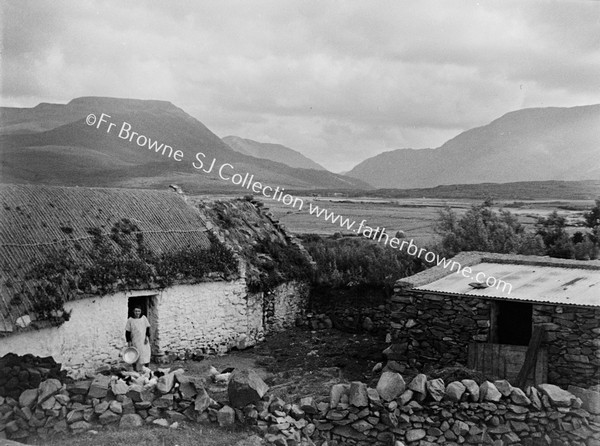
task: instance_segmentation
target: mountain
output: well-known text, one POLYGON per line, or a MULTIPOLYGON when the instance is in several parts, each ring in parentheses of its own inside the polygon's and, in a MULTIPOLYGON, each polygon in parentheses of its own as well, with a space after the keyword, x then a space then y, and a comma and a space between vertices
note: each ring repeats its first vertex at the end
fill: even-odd
POLYGON ((237 152, 258 158, 261 158, 285 164, 291 167, 320 170, 326 170, 324 167, 315 162, 303 155, 299 152, 280 144, 263 143, 248 139, 241 138, 236 136, 227 136, 222 139, 229 147, 237 152))
POLYGON ((486 125, 463 132, 436 149, 401 149, 383 153, 362 162, 346 174, 365 181, 379 188, 418 188, 442 185, 493 182, 503 183, 525 181, 600 179, 600 104, 568 108, 533 108, 510 112, 486 125))
POLYGON ((67 104, 41 104, 32 108, 0 108, 0 181, 7 183, 33 183, 86 186, 164 188, 173 182, 192 193, 233 190, 241 190, 230 182, 219 177, 218 168, 226 163, 224 176, 231 177, 234 173, 254 175, 254 179, 268 185, 297 189, 330 188, 371 188, 366 182, 321 170, 294 168, 282 163, 250 156, 234 151, 202 123, 169 102, 161 101, 92 97, 76 98, 67 104), (216 167, 209 173, 193 167, 202 159, 206 171, 214 158, 216 167), (95 125, 86 125, 86 118, 91 113, 96 115, 95 125), (99 122, 103 112, 105 122, 99 122), (205 157, 196 158, 199 151, 205 157), (182 155, 175 155, 178 149, 182 155))

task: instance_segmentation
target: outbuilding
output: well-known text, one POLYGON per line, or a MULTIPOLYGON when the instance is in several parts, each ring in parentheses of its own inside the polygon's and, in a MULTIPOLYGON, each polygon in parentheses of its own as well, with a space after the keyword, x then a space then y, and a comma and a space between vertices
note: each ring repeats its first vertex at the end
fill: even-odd
POLYGON ((546 257, 464 252, 445 263, 397 282, 391 302, 391 328, 393 344, 388 351, 392 357, 407 360, 417 368, 437 368, 459 364, 481 371, 490 376, 509 379, 512 383, 547 382, 565 387, 572 384, 587 387, 600 384, 600 262, 557 259, 546 257))

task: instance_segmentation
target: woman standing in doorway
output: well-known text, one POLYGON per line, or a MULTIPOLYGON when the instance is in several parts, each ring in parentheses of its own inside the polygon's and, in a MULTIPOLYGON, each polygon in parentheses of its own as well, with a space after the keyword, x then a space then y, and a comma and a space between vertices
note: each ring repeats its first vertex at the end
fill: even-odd
POLYGON ((133 317, 128 318, 126 325, 126 338, 128 346, 132 346, 137 349, 139 353, 139 357, 135 367, 136 371, 141 371, 143 366, 149 366, 151 354, 150 343, 150 325, 148 319, 143 315, 140 307, 135 307, 133 313, 133 317))

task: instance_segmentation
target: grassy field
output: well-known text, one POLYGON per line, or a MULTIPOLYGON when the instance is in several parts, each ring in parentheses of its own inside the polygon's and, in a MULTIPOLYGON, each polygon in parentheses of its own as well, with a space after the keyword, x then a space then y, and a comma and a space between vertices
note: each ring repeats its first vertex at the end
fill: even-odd
POLYGON ((175 429, 153 426, 149 426, 133 430, 125 430, 121 431, 109 427, 95 433, 88 432, 80 435, 65 435, 54 438, 46 442, 42 441, 30 444, 49 446, 181 446, 233 446, 238 442, 254 435, 249 431, 238 428, 233 429, 219 428, 212 425, 205 425, 190 423, 175 429))
MULTIPOLYGON (((463 213, 474 204, 481 204, 482 200, 464 199, 431 199, 425 198, 389 199, 322 197, 301 197, 304 201, 304 207, 301 211, 274 200, 265 200, 265 205, 291 231, 297 233, 311 233, 323 235, 331 235, 337 232, 349 233, 353 232, 342 228, 338 222, 334 223, 325 220, 323 216, 318 217, 309 213, 309 203, 355 221, 355 229, 362 220, 366 220, 366 226, 386 228, 386 233, 393 234, 400 230, 420 244, 431 243, 436 237, 434 226, 439 217, 439 212, 448 205, 459 214, 463 213)), ((495 210, 503 208, 516 215, 522 223, 531 231, 538 217, 548 215, 555 210, 567 218, 572 233, 582 225, 583 212, 594 205, 593 200, 554 201, 506 201, 495 203, 495 210)))

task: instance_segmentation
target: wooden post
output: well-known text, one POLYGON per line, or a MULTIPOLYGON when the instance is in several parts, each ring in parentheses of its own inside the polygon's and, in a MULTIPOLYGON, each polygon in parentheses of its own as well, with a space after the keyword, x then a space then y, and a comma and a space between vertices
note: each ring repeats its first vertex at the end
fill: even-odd
MULTIPOLYGON (((529 375, 535 367, 537 361, 538 351, 542 341, 544 332, 544 327, 537 324, 534 328, 528 347, 523 365, 520 370, 516 382, 516 386, 522 388, 526 385, 526 382, 529 375)), ((535 373, 534 375, 534 382, 535 380, 535 373)))

